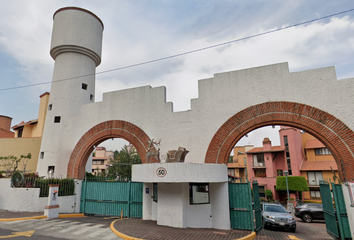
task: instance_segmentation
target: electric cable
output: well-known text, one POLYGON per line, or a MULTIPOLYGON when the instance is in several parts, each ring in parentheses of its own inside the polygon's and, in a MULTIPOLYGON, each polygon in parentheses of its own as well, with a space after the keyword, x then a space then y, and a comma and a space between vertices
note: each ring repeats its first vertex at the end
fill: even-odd
POLYGON ((0 91, 3 91, 17 89, 30 87, 53 83, 65 81, 96 75, 103 74, 111 72, 135 67, 152 63, 165 60, 182 56, 202 51, 222 46, 241 41, 246 40, 257 37, 276 32, 295 27, 307 24, 325 19, 346 13, 354 11, 354 7, 353 9, 351 9, 336 13, 322 17, 310 20, 292 25, 271 30, 257 34, 237 39, 217 44, 197 49, 169 56, 156 59, 143 62, 125 66, 112 69, 91 74, 84 75, 73 77, 55 80, 56 81, 45 82, 33 84, 19 86, 0 89, 0 91))

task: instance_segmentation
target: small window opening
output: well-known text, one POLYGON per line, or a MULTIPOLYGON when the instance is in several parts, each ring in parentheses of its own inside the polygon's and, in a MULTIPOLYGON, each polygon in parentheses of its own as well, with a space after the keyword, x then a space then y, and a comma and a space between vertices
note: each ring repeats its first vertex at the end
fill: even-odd
POLYGON ((40 159, 44 159, 44 152, 40 152, 40 159))
POLYGON ((48 110, 51 111, 52 109, 52 104, 49 104, 48 106, 48 110))
POLYGON ((209 190, 209 184, 207 183, 190 183, 189 186, 190 200, 190 204, 208 204, 210 203, 209 190))
POLYGON ((88 85, 84 83, 82 83, 82 89, 87 90, 87 87, 88 85))
POLYGON ((61 117, 59 116, 55 116, 54 121, 54 123, 60 123, 61 119, 61 117))
POLYGON ((19 129, 18 130, 18 136, 16 137, 21 138, 22 137, 23 131, 23 127, 19 129))
POLYGON ((90 94, 90 100, 93 101, 94 99, 94 95, 92 94, 90 94))

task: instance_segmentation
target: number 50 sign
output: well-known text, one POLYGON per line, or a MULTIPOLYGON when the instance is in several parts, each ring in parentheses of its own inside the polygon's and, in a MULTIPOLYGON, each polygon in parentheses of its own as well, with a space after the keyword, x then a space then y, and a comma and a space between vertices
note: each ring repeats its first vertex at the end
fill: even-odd
POLYGON ((168 171, 164 168, 163 167, 159 167, 156 171, 156 173, 158 177, 162 177, 166 176, 167 172, 168 171))

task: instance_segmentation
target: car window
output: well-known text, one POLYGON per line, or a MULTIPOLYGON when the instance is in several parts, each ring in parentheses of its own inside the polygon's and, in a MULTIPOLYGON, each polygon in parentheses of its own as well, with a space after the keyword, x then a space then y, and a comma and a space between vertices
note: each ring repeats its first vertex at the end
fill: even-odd
POLYGON ((280 206, 265 206, 264 209, 264 211, 269 212, 273 212, 286 213, 286 211, 284 207, 280 206))

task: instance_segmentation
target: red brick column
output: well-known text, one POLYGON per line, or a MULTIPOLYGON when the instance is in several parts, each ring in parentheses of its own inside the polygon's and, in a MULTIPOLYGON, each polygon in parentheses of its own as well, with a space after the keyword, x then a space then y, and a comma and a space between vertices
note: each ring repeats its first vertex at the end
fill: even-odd
POLYGON ((239 112, 226 121, 218 130, 211 141, 208 148, 205 159, 205 163, 227 163, 229 155, 235 144, 247 133, 261 127, 271 125, 282 125, 295 127, 307 131, 321 141, 331 152, 337 163, 341 181, 345 180, 354 179, 354 132, 341 121, 332 115, 319 109, 304 104, 289 102, 267 102, 247 108, 239 112))
MULTIPOLYGON (((150 139, 146 133, 141 129, 133 124, 123 121, 115 120, 104 122, 97 125, 92 128, 82 136, 76 145, 71 155, 68 165, 67 173, 69 178, 83 179, 85 175, 85 169, 86 163, 90 155, 94 149, 94 146, 98 146, 102 142, 108 139, 113 138, 122 138, 132 143, 141 157, 142 163, 146 163, 146 151, 148 147, 148 142, 150 139)), ((150 159, 151 162, 158 162, 158 159, 150 159)))

